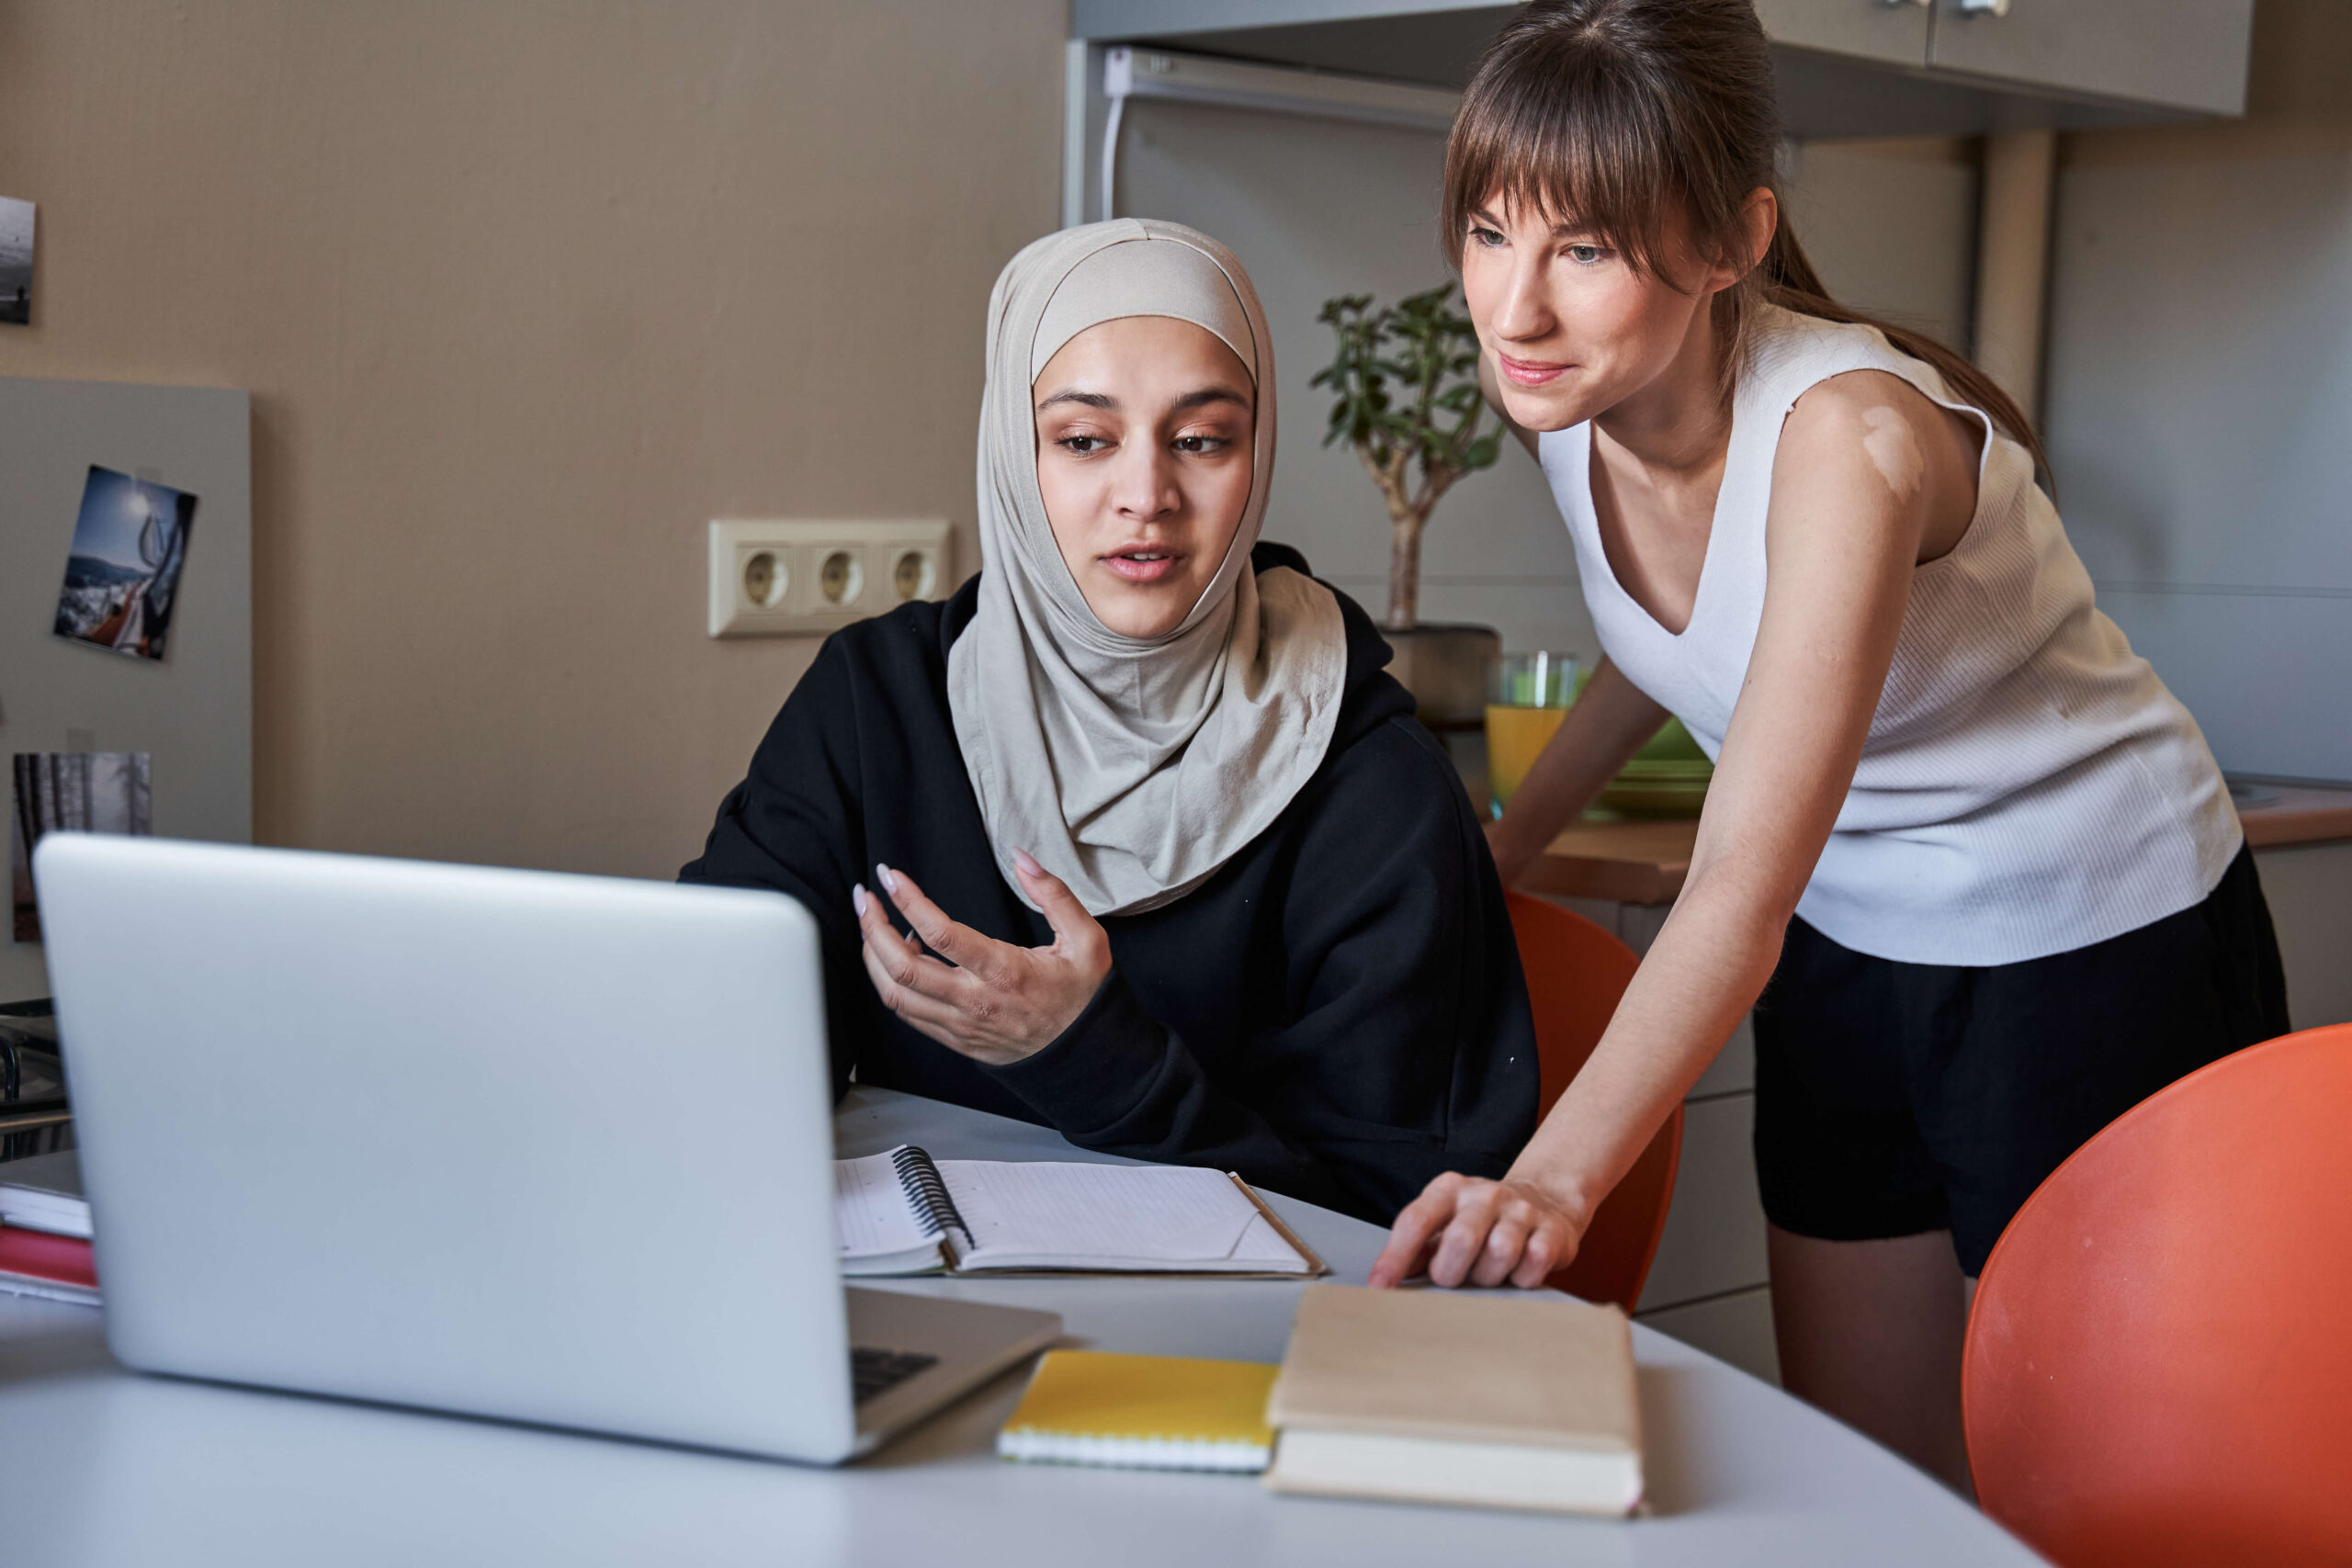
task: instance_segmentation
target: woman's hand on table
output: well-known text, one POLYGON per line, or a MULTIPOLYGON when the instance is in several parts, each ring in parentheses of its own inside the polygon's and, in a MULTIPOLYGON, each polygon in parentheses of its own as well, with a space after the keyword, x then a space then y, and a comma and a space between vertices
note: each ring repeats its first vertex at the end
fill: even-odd
POLYGON ((1064 885, 1024 852, 1016 852, 1016 874, 1056 934, 1052 945, 1032 949, 1000 942, 949 919, 904 872, 876 864, 879 896, 860 886, 853 889, 853 904, 862 930, 864 964, 882 1002, 912 1028, 968 1057, 993 1066, 1019 1061, 1051 1043, 1079 1019, 1113 966, 1107 933, 1064 885), (886 897, 922 940, 917 942, 894 929, 883 906, 886 897))
POLYGON ((1536 1287, 1574 1258, 1589 1219, 1589 1210, 1525 1179, 1508 1176, 1500 1181, 1448 1172, 1432 1179, 1423 1193, 1398 1214, 1387 1242, 1371 1269, 1369 1282, 1375 1288, 1390 1288, 1421 1271, 1441 1287, 1461 1285, 1536 1287))

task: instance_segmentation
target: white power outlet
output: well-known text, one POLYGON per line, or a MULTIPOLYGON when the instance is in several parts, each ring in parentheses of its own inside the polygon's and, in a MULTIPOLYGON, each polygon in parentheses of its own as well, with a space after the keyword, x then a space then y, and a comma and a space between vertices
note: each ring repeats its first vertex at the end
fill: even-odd
POLYGON ((829 632, 911 601, 934 598, 950 587, 948 524, 942 520, 877 521, 712 521, 709 525, 708 631, 713 637, 802 635, 829 632))

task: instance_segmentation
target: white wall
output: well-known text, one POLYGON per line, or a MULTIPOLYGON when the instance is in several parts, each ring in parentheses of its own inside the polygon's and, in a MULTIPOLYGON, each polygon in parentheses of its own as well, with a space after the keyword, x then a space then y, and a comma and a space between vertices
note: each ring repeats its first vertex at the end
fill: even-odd
POLYGON ((2298 777, 2352 780, 2352 6, 2336 0, 2265 0, 2257 13, 2246 120, 2162 130, 2085 133, 2067 139, 2058 186, 2046 431, 2068 530, 2098 584, 2100 603, 2196 715, 2226 770, 2298 777))
POLYGON ((1834 298, 1902 326, 1924 333, 1965 353, 1971 341, 1979 175, 1975 150, 1962 138, 1923 137, 1808 142, 1796 147, 1784 170, 1790 220, 1834 298))
MULTIPOLYGON (((573 6, 523 0, 415 0, 370 6, 292 0, 13 0, 0 6, 0 192, 40 204, 33 324, 0 328, 0 375, 240 387, 252 390, 254 830, 263 842, 663 877, 699 851, 716 807, 817 647, 815 637, 714 641, 706 635, 707 523, 715 517, 945 517, 956 525, 958 568, 976 568, 972 456, 988 290, 1006 258, 1055 223, 1066 5, 1060 0, 976 0, 923 7, 771 0, 573 6)), ((62 540, 73 515, 24 520, 62 540)), ((190 580, 208 546, 199 510, 190 580)))

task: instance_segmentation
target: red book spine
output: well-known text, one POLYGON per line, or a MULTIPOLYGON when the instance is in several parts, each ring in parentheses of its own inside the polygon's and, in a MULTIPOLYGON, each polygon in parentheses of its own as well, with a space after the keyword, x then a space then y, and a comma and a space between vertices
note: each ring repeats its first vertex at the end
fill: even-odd
POLYGON ((97 1284, 91 1243, 87 1240, 0 1225, 0 1271, 51 1282, 96 1289, 97 1284))

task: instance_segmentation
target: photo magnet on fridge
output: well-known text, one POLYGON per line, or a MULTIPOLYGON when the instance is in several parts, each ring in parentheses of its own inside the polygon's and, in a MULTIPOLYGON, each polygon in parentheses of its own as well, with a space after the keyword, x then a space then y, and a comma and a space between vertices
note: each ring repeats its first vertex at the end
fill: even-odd
POLYGON ((29 324, 36 208, 32 202, 0 197, 0 324, 29 324))
POLYGON ((152 831, 151 754, 146 752, 51 752, 15 754, 12 759, 13 796, 9 835, 12 933, 17 942, 41 941, 30 863, 31 850, 45 833, 62 829, 145 836, 152 831))
POLYGON ((53 625, 54 635, 153 660, 162 659, 198 497, 95 465, 90 467, 53 625))

